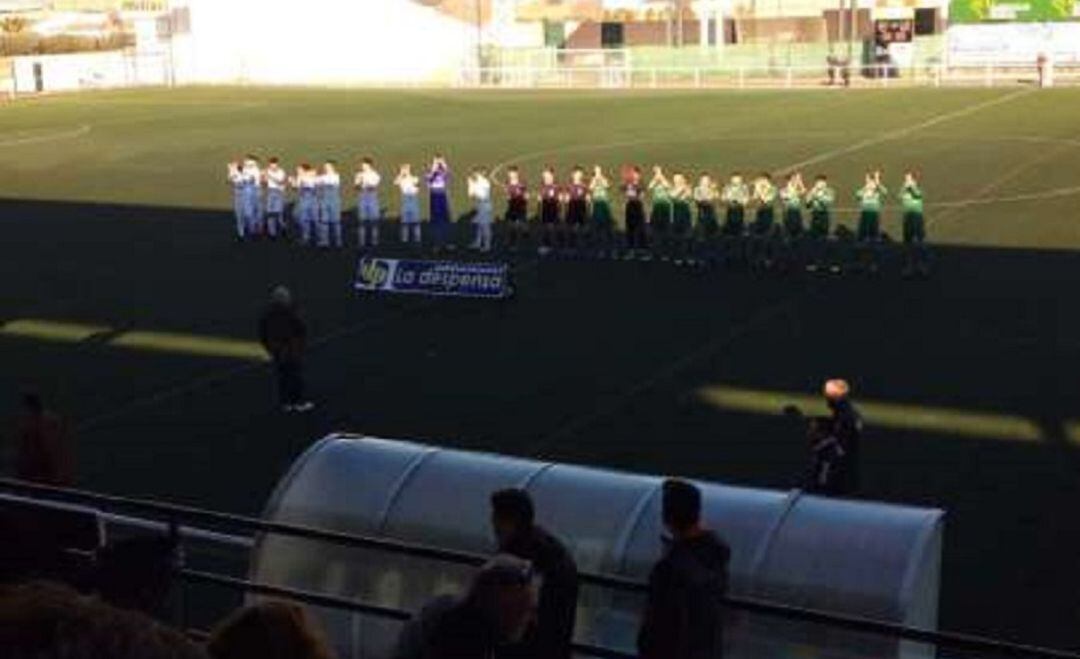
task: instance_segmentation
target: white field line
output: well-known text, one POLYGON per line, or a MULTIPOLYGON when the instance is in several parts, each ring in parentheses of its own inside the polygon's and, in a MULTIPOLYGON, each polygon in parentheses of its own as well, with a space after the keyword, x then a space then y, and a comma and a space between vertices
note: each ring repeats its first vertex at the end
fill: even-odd
POLYGON ((4 139, 0 139, 0 147, 5 147, 52 142, 78 138, 90 133, 92 129, 91 124, 82 124, 75 128, 61 131, 56 131, 23 137, 4 139))
POLYGON ((1023 89, 979 103, 973 104, 960 109, 939 114, 921 122, 896 129, 874 137, 865 139, 845 146, 830 150, 801 161, 788 165, 778 171, 785 171, 799 169, 862 150, 869 147, 902 138, 925 129, 951 120, 969 115, 987 108, 1003 104, 1033 92, 1028 89, 1023 89))
MULTIPOLYGON (((1043 151, 1034 157, 1019 163, 1012 167, 977 190, 967 201, 976 202, 997 188, 1034 166, 1055 156, 1071 145, 1065 145, 1043 151)), ((964 205, 955 205, 947 209, 944 213, 928 218, 926 222, 927 227, 953 217, 975 203, 969 203, 964 205)))

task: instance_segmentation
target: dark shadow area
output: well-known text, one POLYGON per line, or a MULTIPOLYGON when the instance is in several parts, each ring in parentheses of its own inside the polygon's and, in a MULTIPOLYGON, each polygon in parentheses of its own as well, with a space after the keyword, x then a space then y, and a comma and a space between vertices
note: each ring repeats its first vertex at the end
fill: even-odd
MULTIPOLYGON (((81 487, 174 500, 247 513, 258 512, 283 469, 316 437, 341 430, 655 473, 670 473, 773 488, 795 487, 808 456, 802 432, 784 417, 717 408, 698 395, 704 386, 722 385, 813 394, 826 377, 847 377, 859 398, 1024 417, 1040 425, 1042 439, 1024 441, 869 427, 863 448, 865 497, 947 509, 941 626, 1069 649, 1078 647, 1080 519, 1070 508, 1080 497, 1080 453, 1064 427, 1080 417, 1075 400, 1080 362, 1080 311, 1074 301, 1080 254, 1063 251, 934 246, 934 275, 926 280, 903 280, 891 265, 876 277, 690 270, 660 263, 515 258, 518 296, 510 302, 359 296, 350 289, 357 250, 323 251, 282 243, 236 244, 229 212, 48 203, 0 201, 4 259, 0 259, 0 320, 39 318, 252 339, 256 317, 275 283, 291 286, 315 339, 307 357, 307 376, 320 407, 311 415, 284 415, 277 410, 266 365, 178 354, 139 352, 92 343, 54 343, 0 336, 0 414, 11 417, 20 387, 33 382, 75 425, 81 487)), ((404 254, 390 230, 385 254, 404 254)), ((355 243, 351 219, 346 234, 355 243)))

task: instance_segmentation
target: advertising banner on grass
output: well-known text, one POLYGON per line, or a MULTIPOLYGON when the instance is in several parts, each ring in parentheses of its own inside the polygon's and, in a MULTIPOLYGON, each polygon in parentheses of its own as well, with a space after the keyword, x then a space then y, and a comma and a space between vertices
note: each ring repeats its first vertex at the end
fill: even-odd
POLYGON ((512 292, 508 264, 498 263, 408 260, 362 257, 358 266, 354 286, 356 290, 439 296, 499 299, 509 297, 512 292))

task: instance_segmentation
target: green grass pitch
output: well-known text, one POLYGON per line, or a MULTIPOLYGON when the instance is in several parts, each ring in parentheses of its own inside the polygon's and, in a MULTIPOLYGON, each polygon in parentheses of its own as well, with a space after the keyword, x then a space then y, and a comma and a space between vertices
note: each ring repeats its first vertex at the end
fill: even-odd
MULTIPOLYGON (((261 363, 172 352, 122 350, 93 341, 60 342, 0 335, 0 412, 14 413, 18 388, 35 383, 78 427, 81 483, 87 487, 255 513, 290 460, 312 440, 336 428, 544 458, 782 488, 797 484, 806 455, 800 432, 773 412, 788 392, 812 394, 826 376, 847 376, 861 399, 876 401, 882 423, 869 429, 864 450, 866 496, 948 509, 942 626, 1076 648, 1079 601, 1080 520, 1071 509, 1080 492, 1077 432, 1080 317, 1074 292, 1080 269, 1080 119, 1080 90, 902 90, 794 92, 484 92, 187 89, 172 91, 104 92, 17 101, 0 109, 0 323, 38 319, 249 340, 270 286, 286 282, 296 291, 315 337, 307 368, 320 409, 309 417, 284 417, 274 409, 271 377, 261 363), (806 174, 829 173, 847 209, 864 168, 881 166, 895 189, 905 166, 922 170, 937 273, 928 281, 904 281, 890 271, 878 279, 690 272, 662 264, 521 260, 517 298, 510 303, 359 297, 349 289, 356 252, 320 253, 282 244, 234 245, 224 161, 245 151, 281 155, 288 163, 332 157, 346 164, 371 153, 386 173, 400 161, 422 165, 436 149, 447 153, 461 181, 467 166, 519 164, 534 182, 542 165, 656 163, 693 172, 778 171, 801 164, 806 174)), ((885 228, 896 236, 899 213, 891 207, 885 228)))

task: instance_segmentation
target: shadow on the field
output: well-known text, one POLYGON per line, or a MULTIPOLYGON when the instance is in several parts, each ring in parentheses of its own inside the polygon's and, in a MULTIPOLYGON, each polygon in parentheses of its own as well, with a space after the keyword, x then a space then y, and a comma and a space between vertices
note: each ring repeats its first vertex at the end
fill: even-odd
POLYGON ((108 352, 96 345, 64 345, 0 339, 0 414, 13 411, 15 390, 34 382, 79 425, 82 484, 106 490, 158 496, 246 512, 257 511, 285 466, 312 440, 336 428, 567 461, 781 488, 797 486, 808 456, 801 429, 782 417, 720 407, 701 395, 710 386, 815 394, 825 377, 848 377, 858 398, 1008 416, 1034 421, 1040 438, 1025 440, 869 426, 864 447, 864 496, 947 509, 942 626, 1067 647, 1078 647, 1080 520, 1070 506, 1080 499, 1080 452, 1073 436, 1080 360, 1080 308, 1074 301, 1080 254, 1062 251, 935 246, 935 273, 928 281, 904 281, 891 264, 879 277, 694 271, 662 263, 516 259, 518 298, 506 304, 477 301, 358 297, 350 288, 357 251, 323 252, 287 244, 235 244, 229 212, 0 200, 4 258, 0 260, 0 319, 41 318, 252 338, 255 317, 274 283, 294 288, 317 341, 308 358, 308 375, 320 407, 313 416, 284 416, 275 411, 268 370, 176 355, 108 352))

